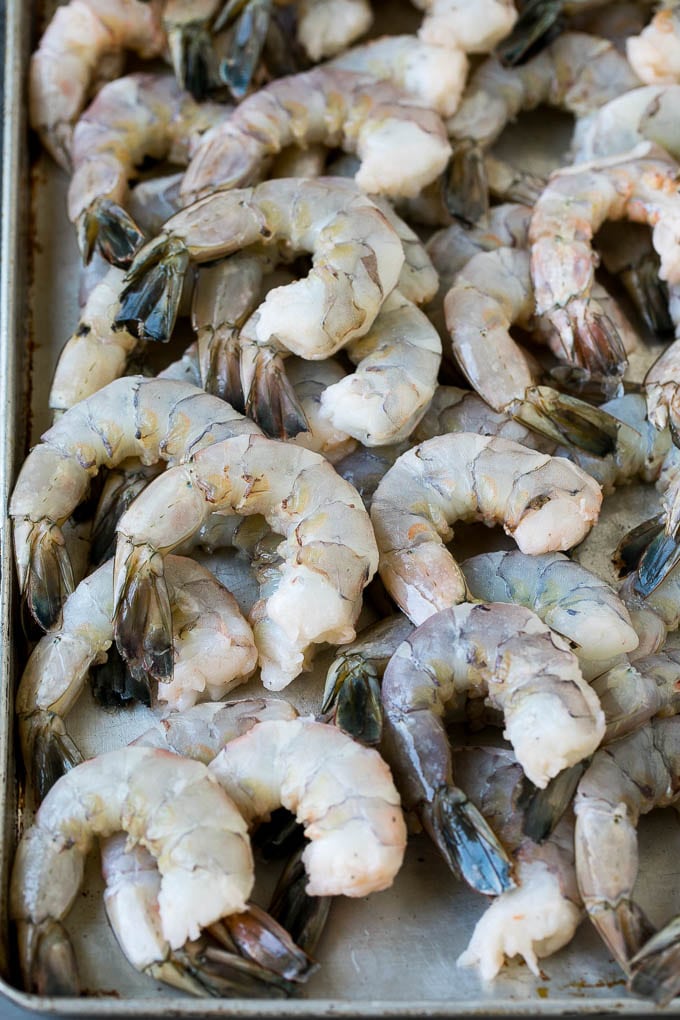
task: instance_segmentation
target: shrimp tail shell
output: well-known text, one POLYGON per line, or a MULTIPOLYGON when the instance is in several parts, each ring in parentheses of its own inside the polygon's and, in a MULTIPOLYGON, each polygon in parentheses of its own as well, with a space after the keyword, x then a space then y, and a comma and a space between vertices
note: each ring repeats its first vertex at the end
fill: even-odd
POLYGON ((327 675, 321 711, 322 715, 333 710, 336 725, 355 739, 368 746, 377 746, 382 739, 383 715, 379 683, 376 668, 360 655, 340 654, 331 666, 327 675))
POLYGON ((166 342, 170 339, 177 316, 185 276, 189 263, 189 254, 184 244, 176 239, 162 236, 144 248, 145 257, 141 260, 136 259, 126 278, 126 285, 121 294, 120 308, 114 319, 113 328, 126 330, 139 339, 166 342))
POLYGON ((453 151, 444 180, 444 198, 447 209, 452 216, 472 225, 476 224, 489 210, 489 191, 483 150, 472 139, 463 139, 453 146, 453 151))
POLYGON ((78 246, 85 264, 89 264, 95 249, 97 247, 106 260, 120 268, 127 268, 146 239, 143 233, 126 210, 110 199, 99 199, 92 203, 79 217, 76 225, 78 246))
MULTIPOLYGON (((230 52, 219 64, 219 78, 226 85, 234 99, 239 100, 243 98, 250 88, 253 76, 261 57, 270 26, 272 6, 270 0, 250 0, 244 7, 234 27, 230 52)), ((232 1, 224 5, 222 14, 218 15, 214 29, 219 30, 225 23, 230 10, 236 6, 232 1)))
POLYGON ((305 848, 302 847, 290 857, 281 874, 269 906, 269 914, 281 924, 289 933, 297 946, 310 954, 314 952, 327 922, 333 897, 329 896, 311 896, 306 893, 307 876, 302 857, 305 848))
POLYGON ((201 384, 206 391, 223 399, 240 413, 245 413, 245 399, 241 382, 240 367, 240 351, 239 334, 237 330, 214 331, 209 337, 199 335, 198 345, 199 349, 199 367, 201 378, 201 384))
POLYGON ((512 409, 514 418, 535 431, 558 443, 577 448, 598 457, 604 457, 616 453, 619 445, 628 441, 629 446, 634 446, 637 436, 634 429, 599 408, 577 398, 560 393, 550 387, 537 386, 527 389, 522 400, 517 402, 512 409))
POLYGON ((680 990, 680 919, 676 918, 653 936, 631 960, 631 975, 628 986, 633 993, 645 998, 651 998, 660 1006, 667 1006, 680 990))
POLYGON ((622 967, 628 972, 631 959, 636 955, 654 933, 654 927, 639 906, 628 898, 620 900, 615 907, 609 904, 603 904, 600 910, 597 903, 590 902, 584 897, 589 916, 595 922, 598 933, 622 967))
POLYGON ((215 83, 213 69, 214 61, 211 34, 207 29, 191 24, 171 29, 167 34, 169 56, 180 88, 189 91, 198 102, 204 101, 215 83))
POLYGON ((204 989, 203 993, 216 997, 260 997, 264 995, 286 997, 294 995, 298 989, 294 983, 259 965, 222 948, 210 940, 202 939, 196 944, 187 946, 174 952, 173 957, 182 970, 196 979, 204 989))
POLYGON ((452 786, 446 786, 438 789, 431 801, 423 805, 420 813, 424 826, 453 871, 464 879, 472 888, 485 895, 496 896, 516 886, 512 874, 512 865, 506 852, 479 810, 471 803, 460 789, 452 786))
POLYGON ((621 338, 614 324, 595 301, 572 301, 571 305, 554 312, 549 316, 561 336, 569 341, 565 346, 566 360, 585 371, 591 379, 598 381, 602 392, 608 400, 620 395, 623 375, 627 364, 627 358, 621 338))
POLYGON ((68 734, 61 718, 48 712, 36 712, 29 718, 27 735, 28 751, 26 759, 30 769, 30 782, 38 803, 42 801, 56 781, 69 770, 84 761, 80 751, 68 734))
POLYGON ((29 611, 38 625, 45 631, 60 622, 62 606, 68 596, 74 589, 74 578, 70 558, 60 529, 46 521, 32 524, 28 542, 30 566, 26 575, 23 592, 29 611))
POLYGON ((171 680, 173 673, 173 652, 172 623, 169 596, 163 572, 163 561, 161 556, 146 545, 131 548, 127 545, 117 551, 116 560, 125 564, 125 576, 120 588, 115 594, 114 630, 117 646, 134 677, 146 672, 161 682, 171 680))
POLYGON ((638 565, 633 586, 636 593, 646 597, 654 591, 680 560, 680 537, 676 533, 669 535, 663 531, 652 540, 643 554, 638 565))
POLYGON ((285 928, 265 911, 253 903, 249 903, 247 910, 229 916, 209 928, 210 935, 230 950, 234 945, 243 957, 287 980, 303 983, 320 967, 293 940, 285 928))
POLYGON ((90 669, 90 683, 92 694, 96 702, 104 707, 118 707, 135 702, 151 707, 151 691, 149 677, 145 674, 131 673, 118 651, 116 646, 112 645, 107 652, 107 661, 90 669))
POLYGON ((580 779, 590 762, 590 757, 560 772, 541 790, 525 777, 517 804, 522 816, 522 832, 534 842, 540 844, 548 838, 571 803, 580 779))
POLYGON ((612 562, 620 578, 625 577, 637 569, 644 553, 652 541, 662 533, 664 528, 664 514, 658 514, 641 523, 627 532, 620 541, 611 557, 612 562))
POLYGON ((90 559, 93 565, 100 565, 115 554, 116 529, 119 519, 149 482, 151 475, 149 471, 145 474, 136 473, 117 476, 115 485, 108 485, 109 479, 96 508, 91 535, 90 559))
POLYGON ((262 429, 266 435, 272 438, 290 439, 302 432, 310 431, 306 415, 287 376, 281 355, 262 350, 257 352, 253 369, 253 378, 246 399, 246 412, 262 429))
POLYGON ((57 997, 78 996, 80 992, 80 983, 75 955, 68 933, 60 922, 52 919, 48 919, 39 923, 28 925, 20 923, 18 934, 20 942, 25 944, 21 957, 26 963, 25 986, 28 990, 42 996, 52 996, 57 997))
POLYGON ((512 31, 497 47, 496 54, 504 65, 511 67, 521 64, 550 42, 555 31, 560 29, 558 25, 563 5, 563 0, 528 0, 522 7, 519 17, 512 31))
POLYGON ((639 315, 648 329, 658 336, 665 336, 673 333, 673 324, 669 311, 669 297, 667 284, 659 276, 659 260, 657 254, 653 252, 635 266, 621 272, 621 280, 633 302, 639 315))

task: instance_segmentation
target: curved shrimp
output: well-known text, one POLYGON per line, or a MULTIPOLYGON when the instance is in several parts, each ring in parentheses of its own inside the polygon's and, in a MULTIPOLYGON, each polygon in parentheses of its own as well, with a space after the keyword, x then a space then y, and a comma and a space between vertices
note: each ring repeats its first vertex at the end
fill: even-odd
POLYGON ((590 298, 594 276, 595 258, 591 245, 593 235, 606 219, 626 218, 653 225, 652 241, 661 261, 660 277, 674 287, 680 280, 680 261, 677 257, 677 237, 680 202, 677 193, 677 164, 661 150, 644 142, 633 151, 587 166, 578 166, 554 174, 535 207, 530 229, 532 248, 531 267, 538 313, 547 317, 557 331, 569 358, 585 363, 589 360, 608 360, 610 353, 616 358, 616 333, 607 317, 602 315, 590 298))
POLYGON ((384 718, 383 750, 394 771, 406 810, 414 810, 451 868, 481 891, 496 894, 512 886, 508 864, 494 838, 490 840, 491 853, 486 860, 484 822, 459 788, 453 785, 451 753, 442 716, 468 697, 484 698, 504 715, 505 732, 527 777, 543 788, 551 777, 595 751, 604 731, 604 720, 597 697, 583 679, 575 656, 531 611, 519 606, 477 603, 460 605, 437 613, 415 630, 398 648, 385 669, 382 686, 384 718))
POLYGON ((531 554, 567 549, 581 541, 597 518, 602 500, 599 485, 579 468, 562 459, 535 452, 511 441, 461 432, 430 439, 402 455, 384 477, 374 495, 370 512, 380 552, 380 574, 386 587, 404 613, 418 625, 434 612, 466 600, 467 588, 462 572, 443 543, 451 537, 450 524, 457 520, 501 523, 523 552, 531 554))
POLYGON ((230 742, 211 763, 208 769, 233 800, 249 824, 266 818, 281 805, 294 813, 311 842, 302 855, 308 878, 307 893, 312 896, 343 895, 358 898, 390 887, 401 866, 406 844, 406 829, 397 792, 388 767, 376 751, 362 746, 337 728, 307 719, 261 722, 244 735, 230 742))
POLYGON ((416 105, 389 82, 330 67, 320 67, 307 72, 274 81, 245 100, 225 123, 208 134, 193 155, 182 184, 182 194, 186 203, 205 195, 217 188, 233 188, 251 184, 259 178, 268 159, 290 145, 324 144, 357 153, 362 162, 356 177, 357 185, 366 192, 398 196, 416 195, 423 187, 437 178, 446 165, 450 152, 444 124, 435 112, 416 105))
POLYGON ((680 729, 677 718, 655 719, 638 731, 610 744, 598 751, 579 784, 574 805, 576 816, 575 846, 577 878, 580 892, 590 919, 625 974, 630 975, 630 959, 640 950, 654 930, 632 896, 638 869, 637 828, 639 817, 654 808, 676 803, 680 794, 680 729))
POLYGON ((214 260, 254 244, 285 245, 288 251, 312 253, 313 269, 305 279, 270 292, 258 311, 257 340, 265 344, 274 334, 289 351, 308 357, 328 357, 350 340, 367 333, 385 298, 396 285, 404 261, 403 244, 382 213, 351 182, 325 179, 278 179, 250 189, 216 192, 175 215, 166 223, 162 234, 139 251, 129 272, 116 323, 139 337, 165 341, 170 337, 177 312, 179 289, 190 259, 198 263, 214 260))
POLYGON ((504 748, 488 747, 468 747, 454 749, 455 772, 463 788, 501 838, 512 855, 518 887, 504 892, 494 900, 477 922, 468 947, 458 959, 458 966, 476 966, 483 981, 492 980, 503 967, 506 957, 521 956, 536 977, 540 977, 538 959, 551 955, 570 942, 584 914, 575 876, 573 842, 574 816, 564 819, 544 843, 535 843, 522 832, 518 801, 521 797, 524 775, 513 754, 504 748))
POLYGON ((85 859, 96 836, 105 837, 122 830, 128 834, 130 843, 147 848, 155 859, 162 878, 158 901, 162 934, 173 950, 199 935, 202 928, 235 911, 243 910, 254 883, 254 869, 246 825, 239 811, 203 764, 151 748, 128 747, 103 754, 76 766, 55 784, 41 805, 33 825, 23 834, 15 858, 10 889, 10 913, 18 927, 20 960, 26 988, 44 994, 78 994, 74 955, 63 922, 81 886, 85 859))
POLYGON ((46 630, 59 620, 63 600, 74 589, 70 559, 64 544, 61 527, 88 492, 90 481, 103 466, 112 467, 133 456, 150 465, 160 460, 176 464, 196 450, 224 437, 260 432, 257 426, 220 400, 188 384, 132 376, 117 380, 67 411, 34 448, 21 469, 10 502, 10 515, 13 521, 15 555, 21 591, 35 620, 46 630))
POLYGON ((68 216, 76 228, 82 259, 88 263, 95 247, 110 261, 119 266, 128 266, 145 237, 125 208, 129 180, 145 158, 168 159, 175 164, 186 165, 204 133, 224 121, 229 115, 229 108, 220 104, 198 103, 178 86, 173 76, 168 74, 135 73, 119 79, 104 86, 76 124, 73 134, 71 153, 73 173, 68 192, 68 216))
MULTIPOLYGON (((82 692, 91 666, 106 662, 113 640, 113 560, 108 561, 82 581, 64 604, 62 626, 44 635, 33 650, 22 676, 17 693, 16 705, 23 756, 37 795, 41 800, 59 775, 82 759, 63 722, 82 692)), ((168 653, 174 661, 172 684, 158 685, 157 698, 180 711, 203 698, 217 700, 250 677, 258 661, 251 628, 243 617, 234 598, 203 566, 183 557, 170 557, 167 566, 173 641, 168 653)), ((150 698, 148 677, 143 658, 128 661, 136 695, 150 698)))
POLYGON ((43 143, 57 163, 67 170, 71 169, 71 155, 74 124, 98 82, 110 80, 120 75, 123 49, 132 49, 145 59, 157 56, 163 52, 166 40, 160 21, 160 3, 156 0, 152 4, 140 0, 71 0, 66 4, 58 7, 30 61, 29 94, 30 123, 38 132, 43 143))
MULTIPOLYGON (((245 436, 208 446, 182 466, 169 470, 149 485, 119 521, 114 578, 116 638, 123 655, 135 654, 135 648, 147 638, 139 616, 147 620, 169 621, 167 593, 163 577, 163 556, 195 533, 213 511, 245 515, 262 514, 273 531, 284 536, 278 550, 281 560, 275 571, 275 581, 261 592, 261 597, 250 613, 264 685, 271 690, 282 689, 300 673, 313 644, 326 641, 342 644, 355 638, 354 624, 361 608, 362 590, 377 568, 377 552, 370 521, 355 489, 339 477, 324 458, 299 447, 257 436, 245 436)), ((157 648, 170 646, 170 626, 157 627, 157 648)), ((158 668, 163 671, 163 657, 159 655, 158 668)))
POLYGON ((478 209, 478 216, 488 207, 488 187, 483 175, 484 165, 479 152, 488 149, 520 111, 532 109, 544 102, 581 117, 639 84, 625 59, 611 42, 584 34, 568 32, 561 35, 549 46, 522 66, 506 68, 494 57, 488 59, 471 76, 458 110, 447 123, 448 133, 454 144, 452 178, 455 183, 467 182, 467 186, 455 189, 448 197, 449 207, 467 219, 471 216, 471 208, 478 209))
POLYGON ((639 35, 628 38, 626 44, 626 52, 630 64, 640 80, 648 85, 670 84, 680 82, 680 21, 677 9, 672 5, 656 12, 651 21, 639 35))

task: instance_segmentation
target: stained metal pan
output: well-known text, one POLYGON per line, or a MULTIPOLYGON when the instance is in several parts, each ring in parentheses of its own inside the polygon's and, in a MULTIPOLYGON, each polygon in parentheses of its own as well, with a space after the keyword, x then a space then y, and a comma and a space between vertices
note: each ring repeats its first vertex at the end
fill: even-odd
MULTIPOLYGON (((586 922, 569 948, 545 962, 541 978, 535 979, 524 965, 512 964, 491 987, 481 984, 474 973, 457 969, 455 963, 486 903, 454 881, 428 841, 422 837, 412 839, 403 872, 392 890, 362 901, 338 900, 318 952, 322 967, 298 1000, 201 1000, 180 997, 131 969, 123 960, 104 919, 96 860, 68 922, 82 970, 86 998, 42 999, 22 992, 7 914, 9 868, 22 820, 22 778, 13 756, 13 693, 25 653, 5 507, 16 473, 28 447, 48 425, 46 393, 57 353, 77 321, 77 254, 72 230, 65 217, 65 177, 41 154, 30 160, 25 97, 27 60, 40 15, 50 15, 55 4, 43 8, 9 0, 7 15, 0 306, 0 486, 3 514, 0 524, 0 671, 0 992, 22 1007, 57 1016, 128 1017, 162 1015, 177 1017, 234 1017, 547 1015, 617 1013, 635 1015, 656 1013, 655 1007, 626 995, 619 972, 586 922)), ((674 813, 651 818, 641 829, 642 867, 637 894, 657 924, 680 910, 680 828, 674 813)), ((145 709, 126 714, 100 713, 85 695, 68 724, 86 754, 122 743, 149 724, 145 709)), ((643 520, 655 496, 642 488, 630 488, 607 501, 606 526, 580 552, 582 560, 607 570, 607 550, 614 546, 621 530, 643 520)), ((286 693, 305 710, 312 707, 321 670, 286 693)), ((233 563, 220 566, 237 588, 245 583, 233 563)), ((258 889, 264 900, 275 876, 265 870, 258 889)), ((540 135, 541 125, 535 121, 530 136, 540 135)), ((665 1012, 680 1013, 680 1003, 665 1012)))

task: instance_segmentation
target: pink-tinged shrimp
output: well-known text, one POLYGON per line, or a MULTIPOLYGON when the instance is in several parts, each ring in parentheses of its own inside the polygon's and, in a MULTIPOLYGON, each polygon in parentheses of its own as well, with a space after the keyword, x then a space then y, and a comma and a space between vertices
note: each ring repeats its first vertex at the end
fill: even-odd
POLYGON ((659 10, 639 35, 628 38, 626 44, 626 52, 631 66, 641 81, 649 85, 680 83, 680 21, 677 9, 672 5, 668 5, 666 9, 659 10))

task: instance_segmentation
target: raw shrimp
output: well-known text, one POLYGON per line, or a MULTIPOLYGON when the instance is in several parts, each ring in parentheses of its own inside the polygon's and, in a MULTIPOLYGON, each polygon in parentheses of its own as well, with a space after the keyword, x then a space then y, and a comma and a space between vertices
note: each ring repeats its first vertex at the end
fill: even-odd
POLYGON ((572 146, 574 161, 578 163, 629 152, 640 143, 647 140, 660 146, 676 160, 680 154, 680 133, 677 128, 675 114, 680 96, 680 85, 638 87, 608 102, 589 116, 578 122, 572 146))
POLYGON ((184 172, 141 180, 132 187, 128 197, 128 211, 145 235, 151 237, 156 236, 160 231, 164 222, 181 209, 180 188, 184 172))
POLYGON ((187 165, 204 132, 227 119, 230 108, 218 104, 198 103, 178 86, 173 76, 168 74, 135 73, 105 85, 79 120, 74 129, 71 150, 73 172, 68 195, 68 216, 75 225, 81 254, 85 262, 89 261, 95 246, 110 261, 119 266, 127 266, 144 240, 144 236, 125 208, 128 191, 128 182, 145 158, 166 159, 180 165, 187 165))
POLYGON ((468 592, 462 572, 443 543, 452 537, 450 525, 457 520, 502 523, 506 533, 514 538, 522 552, 532 554, 568 549, 582 540, 598 516, 602 498, 599 486, 581 469, 560 458, 552 458, 508 440, 462 432, 429 439, 401 456, 387 473, 375 492, 370 512, 380 552, 380 575, 392 597, 414 623, 419 624, 434 612, 466 600, 468 592))
POLYGON ((90 481, 103 466, 114 467, 130 457, 139 457, 145 465, 161 460, 175 464, 202 447, 226 437, 259 432, 257 425, 234 411, 228 404, 192 386, 182 383, 133 376, 115 381, 66 412, 30 453, 20 472, 10 503, 10 515, 13 521, 15 555, 21 591, 35 620, 45 629, 58 622, 63 601, 74 588, 72 570, 61 527, 88 492, 90 481))
POLYGON ((398 795, 388 768, 377 751, 364 747, 336 728, 307 719, 258 723, 251 731, 229 743, 208 768, 250 824, 267 818, 280 805, 293 812, 311 841, 302 855, 308 878, 306 893, 313 896, 338 895, 361 897, 390 887, 402 863, 406 842, 406 829, 398 795))
MULTIPOLYGON (((90 667, 106 662, 113 639, 113 560, 109 560, 80 583, 64 604, 62 626, 44 635, 32 652, 19 685, 16 704, 24 760, 33 777, 33 785, 40 800, 58 776, 82 758, 65 729, 64 720, 82 692, 90 667)), ((169 557, 167 569, 172 625, 172 644, 166 652, 174 664, 172 683, 159 685, 157 699, 180 711, 203 698, 218 700, 249 677, 256 667, 257 655, 251 628, 243 617, 233 596, 203 566, 184 557, 169 557)), ((150 700, 149 678, 143 657, 127 662, 133 679, 125 685, 130 695, 150 700)))
POLYGON ((520 67, 506 68, 494 57, 488 59, 472 75, 457 111, 447 123, 447 130, 454 144, 452 175, 455 187, 467 181, 466 187, 455 188, 449 197, 449 207, 469 219, 471 206, 484 211, 488 187, 483 175, 484 164, 479 152, 489 148, 520 111, 532 109, 542 103, 564 109, 581 117, 639 84, 625 59, 609 41, 579 33, 564 33, 539 54, 520 67))
POLYGON ((10 913, 18 927, 19 954, 26 988, 44 994, 78 994, 75 958, 62 922, 79 892, 85 860, 95 836, 105 837, 121 830, 127 832, 130 845, 140 844, 154 856, 162 879, 158 899, 161 933, 174 950, 191 938, 197 938, 202 928, 235 911, 243 910, 253 885, 254 867, 245 822, 225 792, 203 764, 152 748, 126 747, 81 763, 56 782, 41 805, 32 827, 23 834, 15 857, 10 890, 10 913))
POLYGON ((586 363, 591 359, 607 361, 617 356, 616 332, 608 319, 590 305, 590 297, 594 276, 595 258, 591 245, 593 235, 606 219, 626 218, 653 225, 652 241, 661 261, 660 276, 673 287, 680 282, 680 261, 677 257, 677 238, 680 227, 680 199, 677 193, 677 164, 661 150, 648 143, 643 143, 629 153, 592 164, 563 170, 553 176, 537 203, 531 220, 532 272, 538 314, 545 314, 559 334, 568 359, 586 363))
POLYGON ((535 612, 546 625, 567 639, 580 660, 591 661, 595 670, 597 662, 634 650, 639 643, 625 606, 610 586, 576 562, 559 553, 528 556, 518 551, 485 553, 464 561, 461 565, 469 590, 474 597, 485 602, 513 602, 524 606, 535 612))
POLYGON ((58 7, 30 62, 29 103, 31 125, 37 130, 43 143, 55 160, 65 169, 71 169, 71 150, 74 124, 98 83, 116 78, 122 70, 123 50, 132 49, 145 59, 161 55, 165 46, 165 36, 160 23, 160 2, 147 3, 142 0, 71 0, 66 4, 58 7))
MULTIPOLYGON (((282 561, 275 567, 275 575, 250 613, 264 685, 271 690, 282 689, 300 673, 313 644, 322 642, 345 643, 355 638, 354 624, 361 608, 362 591, 377 568, 377 551, 370 521, 355 489, 339 477, 325 458, 299 447, 254 435, 212 444, 182 466, 167 471, 148 486, 119 521, 114 584, 116 639, 123 654, 131 653, 145 637, 143 620, 168 621, 167 591, 163 576, 163 556, 195 533, 213 511, 264 516, 271 530, 284 536, 277 550, 282 561)), ((169 627, 160 626, 158 647, 169 647, 169 627)))
POLYGON ((435 112, 416 105, 389 82, 331 67, 323 67, 277 80, 246 99, 223 125, 208 133, 194 154, 181 186, 186 203, 219 188, 243 187, 259 179, 268 159, 290 145, 321 144, 357 153, 362 162, 356 177, 357 186, 368 193, 380 193, 392 196, 413 196, 440 175, 451 154, 443 122, 435 112))
POLYGON ((341 427, 337 427, 325 410, 325 393, 334 391, 348 375, 338 362, 332 359, 311 362, 292 357, 286 364, 287 374, 308 425, 307 430, 298 433, 291 441, 300 446, 322 455, 333 464, 350 454, 357 445, 356 440, 341 427))
POLYGON ((270 292, 258 311, 257 341, 264 344, 274 334, 287 349, 310 359, 330 356, 350 340, 367 333, 384 300, 397 283, 404 260, 403 244, 382 213, 350 182, 322 178, 317 180, 289 179, 269 181, 251 189, 216 192, 170 218, 160 236, 140 250, 131 268, 116 322, 139 337, 168 340, 176 317, 179 288, 191 258, 197 262, 211 261, 254 244, 285 245, 289 251, 312 253, 313 269, 305 279, 270 292))
POLYGON ((435 45, 445 47, 450 50, 461 49, 468 53, 488 53, 511 31, 518 17, 514 0, 483 0, 473 5, 467 0, 415 0, 417 6, 425 11, 425 16, 419 31, 420 38, 435 45))
POLYGON ((298 0, 297 37, 310 59, 316 63, 322 59, 342 52, 369 29, 373 20, 373 13, 369 0, 298 0))
POLYGON ((654 929, 632 897, 638 869, 637 828, 639 817, 654 808, 676 803, 680 792, 680 728, 678 718, 653 720, 641 729, 599 750, 579 784, 574 805, 577 820, 575 836, 577 881, 588 915, 610 951, 625 973, 629 976, 631 958, 640 950, 654 929))
POLYGON ((431 44, 411 35, 383 37, 351 48, 332 61, 331 65, 339 69, 371 75, 381 80, 389 80, 415 102, 434 110, 443 117, 451 117, 457 110, 467 77, 468 63, 464 50, 431 44))
POLYGON ((674 4, 664 9, 657 11, 651 21, 643 30, 639 36, 632 36, 627 40, 626 49, 629 63, 641 81, 649 85, 670 84, 680 81, 680 15, 674 4))
POLYGON ((573 842, 574 816, 565 818, 544 843, 538 844, 526 837, 521 828, 522 814, 518 802, 521 797, 524 775, 513 754, 504 748, 487 747, 454 749, 455 772, 463 788, 511 852, 517 879, 517 888, 505 892, 492 903, 478 921, 467 949, 458 959, 458 966, 477 966, 482 980, 492 980, 502 968, 506 959, 520 954, 536 977, 541 977, 537 959, 550 956, 570 941, 584 914, 575 876, 573 842))

